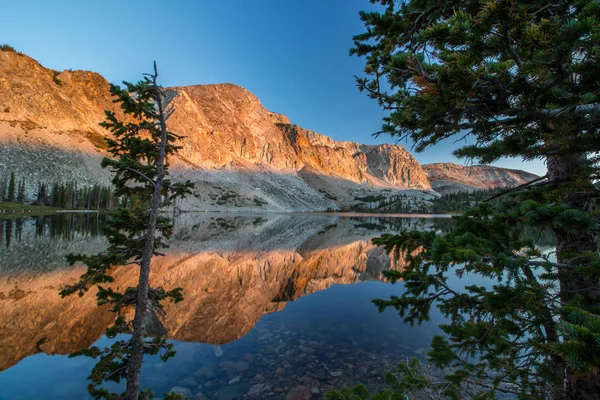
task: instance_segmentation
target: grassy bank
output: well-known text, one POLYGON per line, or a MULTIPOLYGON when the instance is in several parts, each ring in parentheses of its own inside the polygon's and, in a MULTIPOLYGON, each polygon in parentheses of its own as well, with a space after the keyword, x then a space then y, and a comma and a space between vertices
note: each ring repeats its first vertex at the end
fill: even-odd
POLYGON ((55 207, 25 204, 9 202, 0 202, 0 218, 12 218, 16 216, 36 216, 52 214, 62 210, 55 207))

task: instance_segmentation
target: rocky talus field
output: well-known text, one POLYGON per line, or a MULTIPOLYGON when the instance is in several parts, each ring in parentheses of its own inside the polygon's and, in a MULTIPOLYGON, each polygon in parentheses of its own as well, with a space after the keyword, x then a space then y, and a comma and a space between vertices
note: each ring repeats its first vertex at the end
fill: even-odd
MULTIPOLYGON (((390 196, 404 194, 423 201, 434 199, 437 182, 449 179, 458 182, 458 188, 523 183, 525 176, 488 166, 497 176, 510 175, 510 179, 501 178, 481 183, 477 179, 487 179, 489 175, 481 174, 465 183, 453 176, 437 178, 432 169, 425 170, 409 152, 399 145, 365 145, 352 142, 339 142, 293 124, 284 115, 268 111, 253 94, 241 87, 231 84, 216 84, 169 88, 177 93, 175 101, 176 112, 169 121, 169 130, 185 136, 180 153, 170 161, 175 179, 191 179, 195 184, 194 195, 176 205, 183 210, 217 211, 221 210, 308 211, 334 209, 359 203, 370 196, 390 196)), ((21 53, 0 50, 0 179, 14 172, 18 179, 26 179, 29 198, 33 196, 39 182, 49 183, 75 181, 80 185, 109 184, 109 172, 99 167, 100 159, 106 155, 104 138, 110 134, 98 125, 104 118, 104 110, 112 110, 122 117, 109 92, 109 83, 99 74, 87 71, 55 71, 44 67, 35 60, 21 53)))

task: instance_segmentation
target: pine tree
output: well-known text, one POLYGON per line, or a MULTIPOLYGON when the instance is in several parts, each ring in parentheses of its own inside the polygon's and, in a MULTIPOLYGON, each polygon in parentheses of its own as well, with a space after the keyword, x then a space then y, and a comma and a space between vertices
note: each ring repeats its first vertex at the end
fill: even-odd
MULTIPOLYGON (((482 1, 374 0, 385 8, 381 11, 360 13, 367 32, 356 36, 352 54, 366 57, 365 77, 357 77, 357 86, 389 111, 380 133, 414 140, 417 152, 448 138, 470 138, 470 143, 456 149, 454 155, 490 164, 504 157, 545 160, 548 174, 504 195, 499 204, 484 202, 455 219, 453 231, 441 237, 432 232, 407 232, 384 236, 374 241, 392 251, 407 251, 409 265, 404 271, 387 273, 391 279, 404 281, 405 293, 400 297, 375 302, 380 308, 395 307, 407 322, 419 323, 427 319, 434 301, 449 320, 442 328, 446 336, 437 336, 432 343, 431 361, 448 372, 443 394, 455 398, 466 396, 466 386, 477 383, 480 396, 493 396, 499 392, 515 392, 523 398, 592 399, 600 392, 600 263, 597 238, 598 220, 596 206, 598 191, 593 183, 598 177, 600 130, 600 3, 591 0, 569 1, 482 1), (524 233, 531 229, 554 232, 556 253, 541 252, 524 233), (448 277, 474 273, 489 281, 488 285, 453 288, 448 277)), ((390 380, 397 392, 407 391, 410 382, 423 385, 423 381, 411 379, 401 368, 390 380)))
POLYGON ((2 177, 4 178, 0 181, 0 202, 8 200, 7 199, 7 191, 8 181, 6 177, 2 177))
POLYGON ((13 173, 11 173, 7 191, 6 201, 10 202, 14 202, 16 198, 15 177, 14 171, 13 173))
POLYGON ((16 201, 19 203, 25 203, 26 197, 26 188, 25 181, 24 179, 20 181, 19 180, 17 195, 16 201))
MULTIPOLYGON (((158 75, 155 64, 153 74, 146 74, 143 80, 135 84, 124 82, 125 88, 111 84, 111 92, 128 118, 127 122, 119 120, 114 112, 106 111, 106 120, 100 124, 114 135, 114 139, 107 139, 108 150, 114 158, 103 158, 102 166, 110 169, 114 175, 112 181, 116 195, 125 198, 135 198, 139 200, 126 208, 120 208, 111 214, 105 231, 109 244, 106 252, 95 255, 70 255, 69 262, 81 261, 87 265, 87 271, 76 284, 63 288, 60 295, 65 296, 75 293, 82 295, 96 284, 98 304, 110 304, 117 317, 114 325, 107 330, 107 336, 114 338, 118 333, 129 332, 133 335, 127 340, 119 340, 108 349, 90 348, 77 353, 99 359, 90 376, 89 392, 96 399, 104 398, 132 400, 149 396, 149 391, 139 391, 139 379, 144 354, 160 354, 164 361, 174 354, 172 347, 160 336, 147 341, 145 322, 151 309, 152 317, 159 318, 162 312, 161 301, 169 299, 176 302, 182 299, 181 287, 167 291, 161 287, 149 287, 150 262, 153 256, 161 255, 158 250, 167 246, 166 242, 172 234, 172 224, 168 218, 160 214, 160 208, 167 202, 190 192, 191 182, 173 183, 168 179, 168 156, 173 154, 179 149, 173 143, 181 137, 167 130, 166 122, 174 110, 171 103, 175 94, 159 86, 157 82, 158 75), (118 292, 104 285, 114 281, 110 273, 112 266, 139 265, 139 281, 137 286, 118 292), (123 379, 127 380, 126 391, 119 395, 111 394, 100 385, 105 381, 119 381, 123 379), (134 321, 126 321, 123 312, 127 308, 135 308, 134 321)), ((92 203, 99 205, 99 187, 94 187, 92 203)))
POLYGON ((39 184, 38 182, 38 189, 36 197, 36 204, 41 205, 47 205, 47 199, 46 186, 45 184, 40 182, 39 184))

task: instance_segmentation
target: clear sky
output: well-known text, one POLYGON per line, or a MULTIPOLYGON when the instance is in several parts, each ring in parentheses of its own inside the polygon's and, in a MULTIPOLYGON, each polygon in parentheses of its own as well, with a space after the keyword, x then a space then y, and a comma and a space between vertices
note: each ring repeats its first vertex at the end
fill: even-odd
MULTIPOLYGON (((384 113, 375 102, 356 89, 353 76, 361 74, 364 61, 348 55, 353 35, 364 31, 357 11, 373 7, 368 0, 149 0, 142 1, 124 0, 63 0, 0 0, 0 43, 7 43, 53 69, 83 69, 98 72, 112 82, 139 80, 142 72, 149 71, 153 60, 157 61, 163 86, 185 85, 230 82, 244 87, 254 93, 269 110, 286 114, 293 123, 339 140, 357 141, 363 143, 394 143, 395 139, 385 136, 375 138, 370 135, 379 130, 384 113)), ((421 163, 457 161, 451 154, 456 145, 450 140, 415 156, 421 163)), ((513 159, 500 162, 500 166, 525 169, 538 174, 545 174, 545 166, 540 162, 525 164, 513 159)), ((412 143, 402 143, 410 152, 412 143)))

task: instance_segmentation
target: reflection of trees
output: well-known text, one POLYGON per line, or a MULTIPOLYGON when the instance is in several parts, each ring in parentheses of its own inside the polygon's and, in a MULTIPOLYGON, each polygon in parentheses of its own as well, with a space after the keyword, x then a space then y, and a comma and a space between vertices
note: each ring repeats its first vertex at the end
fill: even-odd
POLYGON ((5 238, 6 248, 10 247, 10 245, 12 237, 12 229, 13 221, 11 220, 6 220, 4 221, 5 225, 5 230, 4 228, 5 236, 4 234, 5 238))
POLYGON ((24 217, 9 219, 0 219, 0 241, 5 242, 6 247, 9 247, 13 239, 17 242, 21 242, 24 229, 29 229, 28 226, 34 226, 33 230, 36 238, 49 238, 53 240, 72 241, 78 236, 84 236, 94 237, 102 235, 102 227, 106 218, 104 214, 96 213, 82 213, 80 214, 70 213, 69 213, 42 216, 24 217))
POLYGON ((352 219, 356 221, 353 226, 358 229, 360 228, 370 230, 377 232, 394 231, 399 231, 408 229, 425 230, 429 230, 433 229, 445 232, 451 229, 451 219, 447 218, 428 218, 386 217, 360 217, 352 219))

